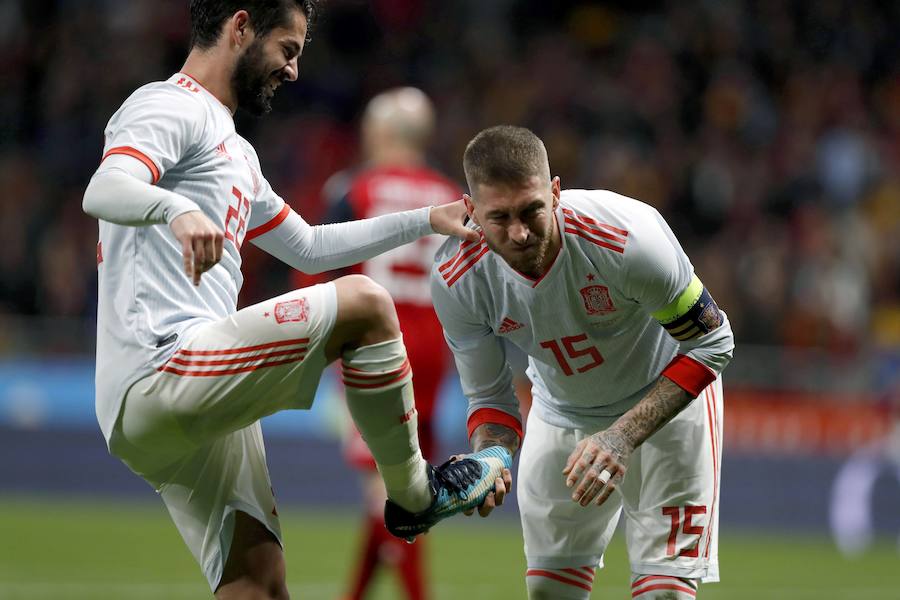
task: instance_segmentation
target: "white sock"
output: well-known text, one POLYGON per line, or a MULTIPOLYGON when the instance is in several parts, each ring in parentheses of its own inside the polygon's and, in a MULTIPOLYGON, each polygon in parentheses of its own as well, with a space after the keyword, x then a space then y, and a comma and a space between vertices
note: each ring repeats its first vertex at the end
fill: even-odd
POLYGON ((384 481, 389 498, 406 510, 418 513, 431 505, 432 497, 427 478, 426 463, 419 448, 417 432, 417 418, 412 387, 412 374, 401 338, 346 351, 343 356, 342 371, 350 413, 362 437, 366 441, 384 481))

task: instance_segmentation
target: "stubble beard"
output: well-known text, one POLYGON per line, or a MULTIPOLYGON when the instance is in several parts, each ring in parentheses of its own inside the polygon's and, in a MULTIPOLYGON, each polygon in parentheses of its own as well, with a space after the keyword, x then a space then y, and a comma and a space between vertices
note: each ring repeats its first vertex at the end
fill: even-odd
POLYGON ((259 40, 255 40, 238 60, 232 79, 239 107, 244 109, 254 116, 259 117, 271 111, 271 97, 266 92, 266 85, 272 74, 266 70, 262 50, 262 45, 259 40))
POLYGON ((512 252, 508 255, 485 238, 488 246, 492 251, 499 255, 514 269, 518 272, 533 278, 537 278, 543 275, 543 271, 546 267, 545 263, 549 248, 551 237, 549 233, 538 241, 533 253, 527 256, 517 256, 512 252))

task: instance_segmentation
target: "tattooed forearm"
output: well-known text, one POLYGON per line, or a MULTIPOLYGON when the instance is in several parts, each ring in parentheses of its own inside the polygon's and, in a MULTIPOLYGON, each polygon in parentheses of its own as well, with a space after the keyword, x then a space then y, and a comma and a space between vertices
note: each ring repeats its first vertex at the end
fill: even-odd
POLYGON ((485 423, 476 428, 471 437, 471 443, 474 451, 477 452, 485 448, 498 445, 506 447, 512 455, 516 453, 520 441, 517 433, 512 429, 503 425, 489 423, 485 423))
POLYGON ((613 444, 617 447, 633 449, 637 447, 685 408, 694 399, 686 391, 666 377, 660 377, 657 383, 645 397, 621 417, 608 429, 604 433, 607 444, 613 444))

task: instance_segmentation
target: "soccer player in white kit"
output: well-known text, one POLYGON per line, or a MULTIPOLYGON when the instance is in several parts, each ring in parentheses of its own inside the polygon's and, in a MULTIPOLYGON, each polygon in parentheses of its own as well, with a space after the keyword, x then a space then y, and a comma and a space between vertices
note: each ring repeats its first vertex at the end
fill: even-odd
POLYGON ((280 83, 297 79, 298 60, 316 7, 309 0, 191 0, 192 47, 181 73, 137 89, 108 122, 102 162, 84 193, 84 210, 100 220, 96 414, 110 451, 156 488, 217 598, 288 598, 279 522, 266 465, 259 419, 280 410, 309 408, 324 366, 340 357, 350 411, 377 464, 388 491, 390 511, 407 519, 393 528, 412 538, 443 518, 483 500, 494 486, 505 486, 501 476, 510 456, 499 449, 434 469, 423 460, 418 444, 410 369, 390 295, 369 279, 356 275, 291 293, 236 311, 242 281, 240 247, 248 240, 299 270, 318 272, 351 265, 432 232, 474 236, 461 225, 466 210, 462 202, 332 226, 311 227, 276 194, 262 175, 254 148, 234 131, 233 113, 240 106, 258 115, 266 112, 280 83))
POLYGON ((559 178, 551 178, 547 153, 540 139, 527 129, 500 125, 480 132, 468 145, 463 162, 471 196, 464 197, 479 241, 447 241, 437 255, 432 272, 432 296, 469 401, 468 430, 474 450, 502 443, 513 453, 522 441, 518 493, 527 562, 526 583, 531 600, 588 599, 596 571, 622 512, 632 573, 632 597, 642 600, 695 598, 699 581, 718 581, 717 534, 722 425, 721 372, 732 356, 733 337, 726 315, 716 306, 664 219, 650 206, 608 191, 561 190, 559 178), (524 438, 503 339, 527 352, 534 399, 524 438))

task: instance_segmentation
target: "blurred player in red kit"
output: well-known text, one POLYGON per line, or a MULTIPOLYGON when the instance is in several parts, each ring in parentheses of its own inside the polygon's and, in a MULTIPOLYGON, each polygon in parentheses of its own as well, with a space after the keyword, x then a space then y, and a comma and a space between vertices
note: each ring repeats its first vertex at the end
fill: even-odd
MULTIPOLYGON (((362 120, 362 148, 365 164, 357 170, 343 171, 333 176, 325 186, 324 195, 329 207, 326 222, 342 222, 425 206, 449 203, 461 197, 461 190, 444 176, 426 165, 425 151, 434 130, 434 108, 426 95, 418 89, 408 87, 385 91, 369 101, 362 120)), ((436 448, 433 421, 436 398, 450 360, 440 324, 433 309, 429 289, 429 274, 434 255, 442 240, 437 236, 428 236, 361 263, 350 270, 368 276, 383 285, 394 299, 409 359, 415 373, 413 384, 418 414, 419 438, 424 457, 434 457, 436 448)), ((423 543, 408 544, 386 532, 383 517, 385 491, 370 453, 354 427, 346 445, 348 462, 363 471, 367 515, 362 536, 361 553, 347 598, 362 599, 380 563, 395 565, 402 585, 409 600, 420 600, 427 597, 424 580, 423 543)))

